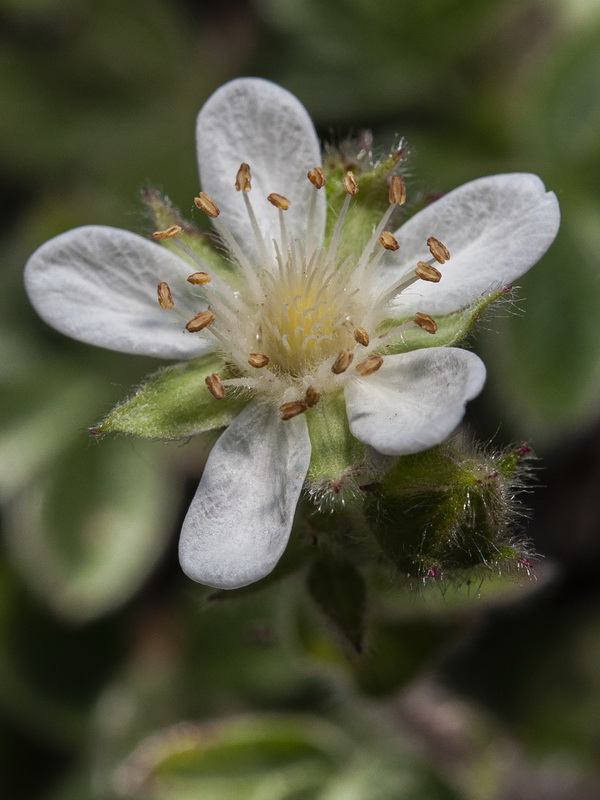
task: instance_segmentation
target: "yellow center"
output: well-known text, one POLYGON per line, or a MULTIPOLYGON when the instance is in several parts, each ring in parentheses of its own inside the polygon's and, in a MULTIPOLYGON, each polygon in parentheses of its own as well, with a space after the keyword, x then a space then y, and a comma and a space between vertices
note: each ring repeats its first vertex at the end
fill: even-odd
POLYGON ((259 310, 256 337, 257 348, 269 358, 271 366, 298 378, 312 371, 316 365, 338 354, 342 349, 354 347, 353 331, 356 326, 353 318, 357 310, 354 294, 343 285, 339 275, 332 276, 324 283, 311 280, 314 274, 297 277, 288 282, 282 275, 271 288, 259 310))

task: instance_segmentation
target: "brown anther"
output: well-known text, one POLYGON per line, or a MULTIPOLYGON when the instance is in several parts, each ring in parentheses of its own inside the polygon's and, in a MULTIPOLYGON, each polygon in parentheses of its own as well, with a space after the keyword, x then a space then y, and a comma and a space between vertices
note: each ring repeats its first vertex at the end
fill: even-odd
POLYGON ((209 310, 205 310, 193 317, 185 326, 189 332, 198 332, 213 323, 216 318, 214 314, 209 310))
POLYGON ((247 163, 243 162, 238 170, 235 183, 235 187, 237 191, 249 192, 251 188, 251 172, 250 167, 247 163))
POLYGON ((161 307, 165 309, 174 309, 174 303, 171 291, 169 285, 165 282, 160 282, 157 287, 158 302, 161 307))
POLYGON ((305 412, 307 408, 307 403, 303 401, 293 401, 282 404, 279 408, 281 415, 281 419, 285 421, 297 416, 305 412))
POLYGON ((310 385, 306 391, 304 401, 309 408, 314 407, 319 401, 321 397, 321 394, 314 386, 310 385))
POLYGON ((438 328, 438 326, 434 319, 430 316, 420 312, 416 312, 414 319, 414 323, 427 332, 431 334, 435 334, 438 328))
POLYGON ((356 366, 355 368, 363 378, 364 377, 368 376, 379 370, 383 363, 383 357, 375 355, 368 358, 356 366))
POLYGON ((354 197, 358 194, 359 189, 358 184, 354 175, 352 172, 348 171, 344 177, 342 182, 345 190, 348 194, 354 197))
POLYGON ((406 188, 402 178, 398 175, 394 175, 390 182, 388 196, 390 204, 403 205, 406 200, 406 188))
POLYGON ((217 399, 224 399, 226 396, 226 390, 221 377, 218 373, 213 373, 205 378, 205 382, 212 395, 217 399))
POLYGON ((378 238, 379 243, 386 249, 391 251, 395 251, 399 249, 399 244, 395 237, 388 231, 383 231, 381 235, 378 238))
POLYGON ((365 347, 369 346, 370 339, 368 333, 362 328, 359 327, 354 330, 353 335, 354 340, 365 347))
POLYGON ((266 366, 270 361, 269 357, 261 353, 250 353, 248 359, 248 364, 253 367, 257 368, 261 368, 266 366))
POLYGON ((198 196, 194 198, 194 205, 210 217, 215 218, 220 215, 220 210, 212 198, 208 194, 201 192, 198 196))
POLYGON ((286 210, 290 207, 291 203, 287 198, 280 194, 276 193, 271 193, 267 198, 269 202, 277 208, 281 210, 286 210))
POLYGON ((182 227, 178 225, 173 225, 163 230, 157 231, 152 234, 152 238, 159 240, 164 239, 172 238, 176 236, 182 232, 182 227))
POLYGON ((203 285, 211 282, 212 278, 208 273, 204 272, 195 272, 187 277, 187 282, 188 282, 194 285, 203 285))
POLYGON ((443 243, 434 237, 429 237, 427 240, 427 245, 433 258, 439 263, 443 264, 450 259, 450 252, 443 243))
POLYGON ((311 182, 317 189, 321 189, 325 185, 326 181, 326 177, 324 172, 321 167, 316 167, 307 173, 307 177, 311 182))
POLYGON ((426 262, 419 261, 415 270, 416 275, 423 280, 436 283, 441 280, 442 274, 438 269, 426 262))
POLYGON ((346 371, 353 361, 354 355, 351 351, 347 349, 343 349, 339 354, 336 359, 331 368, 331 371, 335 374, 341 374, 346 371))

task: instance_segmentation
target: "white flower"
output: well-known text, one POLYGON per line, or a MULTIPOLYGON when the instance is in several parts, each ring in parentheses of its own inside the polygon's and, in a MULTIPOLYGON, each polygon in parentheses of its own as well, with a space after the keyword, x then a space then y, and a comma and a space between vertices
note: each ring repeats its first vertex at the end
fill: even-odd
POLYGON ((466 402, 481 391, 486 371, 476 354, 457 348, 435 347, 386 356, 384 345, 400 335, 405 324, 382 336, 380 322, 393 316, 435 329, 432 318, 467 307, 493 286, 509 284, 535 263, 553 241, 560 221, 557 200, 535 175, 522 174, 499 175, 472 181, 425 208, 392 234, 384 229, 405 188, 398 177, 390 185, 390 208, 362 251, 342 260, 339 251, 352 252, 352 227, 346 218, 356 189, 352 174, 346 177, 347 196, 329 244, 324 248, 326 202, 318 139, 304 107, 286 90, 262 79, 240 79, 223 86, 207 102, 198 116, 197 139, 202 189, 195 203, 209 215, 238 272, 234 285, 202 264, 194 283, 188 282, 189 262, 151 241, 115 228, 92 226, 69 231, 44 244, 28 261, 24 278, 29 297, 42 318, 63 333, 88 343, 124 352, 179 359, 194 358, 216 347, 233 370, 233 379, 214 375, 207 381, 216 401, 233 387, 242 387, 253 398, 215 444, 181 532, 180 558, 184 571, 195 580, 214 587, 236 588, 257 580, 271 572, 284 550, 312 454, 307 418, 324 395, 343 392, 351 431, 362 442, 387 455, 413 454, 444 441, 461 420, 466 402), (174 311, 193 319, 184 329, 174 311), (446 266, 445 246, 452 255, 446 266))

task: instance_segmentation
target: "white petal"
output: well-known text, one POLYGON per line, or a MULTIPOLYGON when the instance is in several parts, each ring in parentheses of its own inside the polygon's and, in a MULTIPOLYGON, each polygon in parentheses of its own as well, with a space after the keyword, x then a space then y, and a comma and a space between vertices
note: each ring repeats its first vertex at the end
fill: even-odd
POLYGON ((179 549, 180 564, 185 573, 195 581, 216 588, 233 589, 255 582, 271 572, 283 553, 290 534, 297 502, 310 461, 310 443, 306 422, 302 416, 283 422, 274 406, 254 402, 245 408, 217 442, 210 454, 199 486, 183 524, 179 549))
POLYGON ((387 254, 380 270, 379 280, 383 288, 393 283, 399 274, 414 267, 418 261, 430 258, 426 243, 427 237, 434 236, 445 244, 451 253, 451 259, 442 266, 438 265, 443 278, 438 284, 417 281, 396 300, 396 313, 403 318, 419 310, 434 315, 444 315, 466 307, 491 288, 509 285, 522 275, 542 257, 556 236, 560 221, 558 202, 553 192, 546 192, 543 182, 533 174, 514 173, 481 178, 461 186, 430 205, 407 221, 395 234, 400 246, 397 252, 387 254))
POLYGON ((191 334, 184 330, 184 322, 174 312, 160 307, 157 298, 157 284, 165 280, 171 288, 176 305, 192 316, 206 306, 196 302, 186 278, 191 270, 186 264, 161 246, 129 232, 104 226, 87 226, 68 231, 43 244, 30 258, 25 269, 25 286, 30 299, 40 316, 50 325, 68 336, 87 343, 122 352, 168 358, 192 358, 208 349, 208 342, 196 334, 191 334))
POLYGON ((455 348, 431 348, 385 357, 382 367, 374 375, 348 382, 345 389, 346 406, 351 430, 354 436, 386 455, 404 455, 419 452, 441 443, 452 433, 463 417, 466 402, 476 396, 482 389, 485 379, 485 368, 482 361, 471 352, 455 348))
MULTIPOLYGON (((281 194, 291 201, 291 207, 284 213, 288 229, 294 236, 305 237, 310 200, 315 190, 307 178, 307 171, 321 164, 320 146, 311 119, 302 105, 290 92, 275 84, 259 78, 242 78, 226 83, 211 96, 200 111, 197 122, 197 149, 202 189, 213 198, 221 210, 221 217, 247 254, 258 260, 259 255, 242 194, 234 189, 236 174, 242 162, 249 163, 252 174, 252 188, 249 195, 270 251, 272 238, 279 240, 279 212, 265 199, 272 192, 281 194)), ((317 205, 313 228, 313 236, 317 242, 322 241, 326 212, 324 189, 317 194, 317 205)))

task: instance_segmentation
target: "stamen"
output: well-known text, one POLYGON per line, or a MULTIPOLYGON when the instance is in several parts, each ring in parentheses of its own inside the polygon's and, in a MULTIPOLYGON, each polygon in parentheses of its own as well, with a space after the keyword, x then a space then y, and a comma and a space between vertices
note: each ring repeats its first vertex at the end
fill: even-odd
POLYGON ((335 374, 341 374, 346 371, 353 361, 354 355, 351 351, 347 349, 343 349, 339 354, 336 359, 331 368, 331 371, 335 374))
POLYGON ((269 202, 277 208, 281 210, 286 210, 291 206, 291 201, 282 195, 277 193, 270 193, 267 198, 269 202))
POLYGON ((365 347, 369 346, 370 339, 368 333, 362 328, 359 327, 354 330, 353 335, 354 340, 358 343, 365 347))
POLYGON ((304 413, 308 407, 306 402, 302 401, 293 401, 282 404, 279 408, 281 415, 281 419, 285 421, 304 413))
POLYGON ((378 250, 373 258, 371 258, 377 240, 385 249, 394 251, 399 248, 398 242, 390 232, 384 230, 397 206, 405 202, 406 196, 406 189, 400 176, 393 176, 388 191, 389 206, 373 232, 366 246, 363 250, 356 268, 356 277, 360 280, 367 267, 372 271, 384 255, 383 250, 378 250))
POLYGON ((317 194, 319 189, 323 188, 326 182, 326 177, 322 167, 316 167, 307 173, 308 178, 317 191, 311 193, 308 217, 307 218, 306 237, 307 245, 311 250, 315 248, 316 244, 315 218, 317 201, 317 194))
POLYGON ((327 255, 327 260, 333 262, 335 258, 340 240, 343 228, 349 208, 351 199, 353 195, 349 192, 347 192, 338 218, 335 225, 327 255))
POLYGON ((417 312, 413 321, 418 326, 427 332, 431 334, 435 334, 438 329, 438 325, 432 317, 426 314, 419 312, 417 312))
POLYGON ((220 210, 212 198, 207 194, 203 192, 200 192, 199 196, 194 198, 194 205, 210 217, 215 218, 220 215, 220 210))
POLYGON ((251 173, 250 166, 244 162, 240 166, 236 177, 235 186, 236 190, 246 193, 250 191, 251 187, 251 173))
POLYGON ((251 188, 251 181, 250 168, 248 164, 243 163, 238 172, 236 180, 236 189, 242 192, 246 208, 253 232, 258 249, 261 262, 265 267, 269 260, 263 236, 248 193, 251 188))
POLYGON ((157 231, 152 234, 152 238, 159 240, 164 239, 172 238, 176 236, 182 232, 182 227, 178 225, 173 225, 161 231, 157 231))
POLYGON ((383 357, 375 355, 358 364, 355 368, 363 378, 364 377, 368 376, 379 370, 383 363, 383 357))
MULTIPOLYGON (((271 193, 267 198, 268 201, 279 210, 280 236, 282 247, 287 249, 288 241, 287 231, 283 212, 289 209, 291 202, 284 196, 278 193, 271 193)), ((281 268, 281 261, 280 263, 280 270, 281 268)))
POLYGON ((174 303, 172 295, 170 288, 166 282, 160 282, 157 287, 158 302, 161 307, 165 309, 174 309, 174 303))
POLYGON ((321 393, 312 385, 307 388, 305 395, 304 401, 309 409, 315 406, 319 401, 321 397, 321 393))
POLYGON ((226 246, 230 253, 237 261, 253 289, 256 294, 260 294, 260 284, 252 264, 236 240, 225 225, 219 219, 214 219, 213 224, 222 241, 226 246))
POLYGON ((438 269, 426 262, 419 261, 415 270, 416 275, 423 280, 436 283, 441 280, 442 274, 438 269))
POLYGON ((440 241, 434 237, 429 237, 427 240, 427 245, 433 257, 438 263, 443 264, 450 259, 450 253, 446 246, 440 241))
POLYGON ((399 244, 397 240, 390 231, 383 231, 381 235, 378 238, 379 243, 387 250, 393 251, 397 251, 399 248, 399 244))
POLYGON ((388 197, 390 204, 403 205, 406 200, 406 188, 402 178, 398 175, 394 175, 390 181, 388 197))
POLYGON ((193 317, 185 326, 189 332, 197 332, 202 330, 213 323, 217 317, 209 310, 205 310, 193 317))
POLYGON ((307 177, 316 188, 317 189, 322 189, 326 182, 326 177, 324 172, 322 168, 318 166, 311 170, 307 173, 307 177))
POLYGON ((212 278, 208 273, 200 271, 201 272, 196 272, 188 276, 187 279, 188 282, 194 285, 203 285, 211 282, 212 278))
POLYGON ((345 190, 350 196, 354 197, 358 194, 359 190, 358 184, 354 174, 349 170, 344 177, 342 182, 345 190))
POLYGON ((261 353, 250 353, 247 360, 249 365, 256 368, 260 368, 265 367, 269 363, 270 359, 265 355, 261 353))
POLYGON ((213 373, 205 378, 205 382, 212 395, 217 399, 224 399, 226 396, 226 389, 221 376, 217 373, 213 373))

